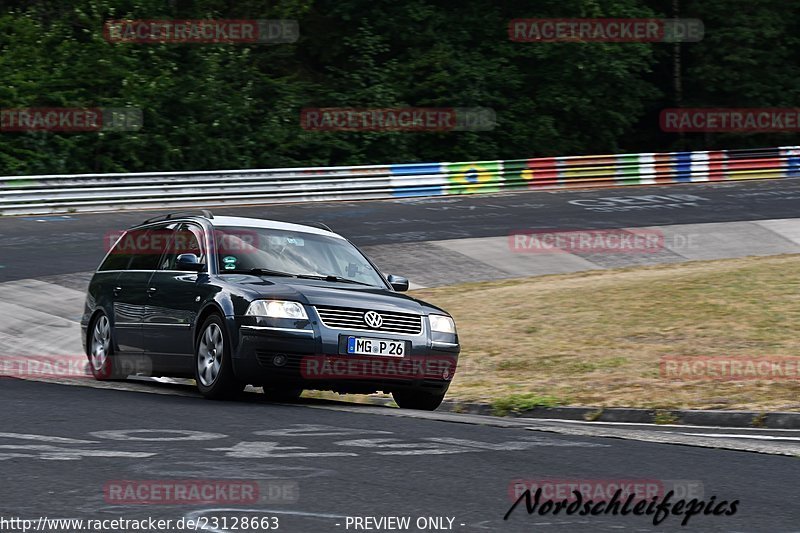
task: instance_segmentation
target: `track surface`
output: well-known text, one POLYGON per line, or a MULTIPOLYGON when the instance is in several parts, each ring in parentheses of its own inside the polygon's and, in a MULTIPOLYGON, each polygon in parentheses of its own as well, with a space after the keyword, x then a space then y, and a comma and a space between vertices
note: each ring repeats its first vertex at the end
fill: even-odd
POLYGON ((681 529, 675 516, 655 528, 647 516, 530 516, 518 508, 505 523, 502 518, 510 506, 509 485, 515 479, 689 480, 701 485, 705 499, 740 499, 739 513, 731 517, 695 516, 684 531, 797 531, 795 496, 800 468, 797 458, 584 436, 562 435, 526 429, 532 422, 499 420, 494 427, 474 417, 448 415, 450 421, 383 414, 403 414, 398 410, 357 405, 341 411, 324 405, 283 405, 266 403, 254 396, 232 403, 211 402, 194 397, 167 396, 9 380, 0 387, 0 401, 5 408, 3 431, 29 434, 28 438, 0 434, 0 455, 5 482, 0 490, 4 516, 78 518, 179 518, 183 516, 279 516, 282 532, 345 531, 346 516, 437 516, 454 518, 453 531, 669 531, 681 529), (294 487, 293 497, 247 505, 123 505, 106 499, 103 487, 118 480, 248 480, 294 487), (150 441, 137 439, 184 438, 183 430, 213 434, 199 440, 150 441), (52 436, 91 442, 52 442, 52 436), (101 432, 128 430, 120 436, 101 432), (101 450, 113 457, 91 456, 101 450))
MULTIPOLYGON (((361 246, 368 246, 508 235, 515 230, 538 229, 591 229, 794 218, 800 213, 800 179, 774 180, 586 190, 538 191, 482 195, 352 202, 314 203, 214 209, 221 214, 247 216, 297 222, 323 221, 361 246)), ((94 270, 105 253, 103 235, 123 229, 161 212, 157 211, 113 213, 0 218, 0 281, 23 279, 94 270)))

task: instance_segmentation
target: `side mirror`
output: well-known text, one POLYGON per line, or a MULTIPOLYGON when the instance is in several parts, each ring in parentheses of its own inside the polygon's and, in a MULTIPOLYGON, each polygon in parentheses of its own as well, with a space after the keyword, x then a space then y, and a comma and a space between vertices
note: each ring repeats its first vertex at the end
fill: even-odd
POLYGON ((198 272, 202 271, 205 267, 205 265, 199 262, 199 258, 194 254, 188 253, 178 255, 176 265, 177 270, 186 271, 198 272))
POLYGON ((400 292, 406 292, 409 288, 409 283, 408 279, 400 276, 392 275, 388 275, 387 280, 394 290, 400 292))

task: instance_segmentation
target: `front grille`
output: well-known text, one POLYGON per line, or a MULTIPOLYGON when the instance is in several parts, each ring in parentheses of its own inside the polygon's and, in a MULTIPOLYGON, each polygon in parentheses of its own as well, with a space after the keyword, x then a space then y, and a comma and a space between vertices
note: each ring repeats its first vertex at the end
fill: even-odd
POLYGON ((368 309, 338 308, 332 307, 315 307, 316 310, 325 326, 334 329, 341 329, 414 335, 419 335, 422 331, 422 317, 418 315, 391 312, 377 311, 383 320, 383 324, 377 328, 370 327, 364 320, 364 316, 368 309))

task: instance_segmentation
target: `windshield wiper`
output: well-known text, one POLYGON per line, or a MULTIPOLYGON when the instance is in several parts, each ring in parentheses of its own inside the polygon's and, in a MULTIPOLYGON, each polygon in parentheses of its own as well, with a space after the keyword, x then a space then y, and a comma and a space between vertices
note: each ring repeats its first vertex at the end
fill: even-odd
POLYGON ((295 277, 302 279, 316 279, 334 282, 340 282, 356 284, 368 286, 375 287, 375 285, 346 278, 334 275, 311 275, 299 274, 295 277))
POLYGON ((248 274, 268 276, 273 276, 290 277, 302 279, 311 279, 356 284, 375 287, 375 285, 346 278, 334 275, 291 274, 291 273, 260 268, 255 268, 251 269, 239 269, 223 270, 220 274, 248 274))
POLYGON ((267 269, 259 268, 255 268, 251 269, 238 269, 222 270, 220 274, 227 274, 231 273, 236 274, 248 274, 268 276, 295 277, 297 277, 295 274, 267 269))

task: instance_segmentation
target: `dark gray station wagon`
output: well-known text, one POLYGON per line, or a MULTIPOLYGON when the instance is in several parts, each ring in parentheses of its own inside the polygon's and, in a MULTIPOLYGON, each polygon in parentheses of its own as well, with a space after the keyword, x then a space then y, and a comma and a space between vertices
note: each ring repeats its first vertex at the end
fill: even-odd
POLYGON ((460 347, 454 321, 444 310, 399 293, 408 289, 408 280, 398 276, 384 276, 360 250, 346 239, 327 228, 240 217, 216 217, 206 210, 199 214, 172 214, 148 220, 120 235, 90 281, 82 323, 83 342, 96 379, 122 379, 132 374, 194 378, 202 395, 221 400, 237 395, 247 384, 264 388, 265 393, 282 400, 297 397, 305 389, 330 390, 342 393, 390 392, 400 407, 431 410, 438 408, 454 375, 460 347))

